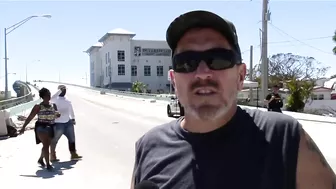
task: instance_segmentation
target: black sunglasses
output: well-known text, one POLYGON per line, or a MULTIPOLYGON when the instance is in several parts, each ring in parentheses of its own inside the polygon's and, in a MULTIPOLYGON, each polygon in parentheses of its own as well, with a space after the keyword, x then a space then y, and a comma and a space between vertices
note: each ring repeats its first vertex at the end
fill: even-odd
POLYGON ((234 67, 234 65, 239 64, 241 64, 237 61, 238 59, 236 54, 234 51, 222 48, 215 48, 205 51, 186 51, 175 55, 172 60, 173 70, 178 73, 187 73, 194 72, 198 67, 201 61, 204 61, 211 70, 223 70, 228 69, 234 67))

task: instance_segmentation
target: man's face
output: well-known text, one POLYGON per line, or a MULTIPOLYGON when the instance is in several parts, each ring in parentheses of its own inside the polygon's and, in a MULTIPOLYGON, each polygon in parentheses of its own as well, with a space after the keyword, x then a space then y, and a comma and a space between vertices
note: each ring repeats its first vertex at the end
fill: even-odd
POLYGON ((64 97, 66 93, 66 88, 62 88, 61 91, 62 91, 59 96, 64 97))
MULTIPOLYGON (((242 88, 246 72, 246 68, 245 64, 237 65, 231 68, 223 70, 211 70, 207 65, 205 61, 201 61, 199 65, 195 71, 188 73, 181 73, 173 72, 173 80, 178 98, 185 109, 186 114, 192 115, 198 119, 205 120, 211 120, 225 115, 231 107, 236 105, 237 94, 242 88)), ((175 55, 188 51, 205 51, 216 48, 223 48, 231 50, 229 43, 221 34, 211 29, 204 28, 206 29, 196 29, 188 31, 181 39, 178 44, 175 55)))
POLYGON ((62 91, 61 92, 59 96, 64 97, 66 93, 66 86, 62 85, 60 85, 59 84, 58 89, 62 91))
POLYGON ((273 91, 276 95, 278 93, 279 89, 278 87, 273 87, 273 91))

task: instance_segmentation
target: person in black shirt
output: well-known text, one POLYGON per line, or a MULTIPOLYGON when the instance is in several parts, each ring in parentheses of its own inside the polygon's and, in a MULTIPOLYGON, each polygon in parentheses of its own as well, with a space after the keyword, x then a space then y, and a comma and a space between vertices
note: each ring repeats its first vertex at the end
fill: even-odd
POLYGON ((232 23, 211 12, 203 11, 193 11, 184 14, 175 19, 168 28, 165 39, 172 50, 172 61, 174 73, 172 79, 177 97, 184 108, 185 115, 174 121, 155 127, 142 136, 136 143, 135 147, 136 155, 131 188, 136 188, 138 184, 148 181, 155 183, 161 189, 285 189, 330 189, 335 188, 335 175, 319 150, 297 120, 287 115, 257 110, 242 109, 237 104, 236 98, 238 93, 242 89, 247 67, 242 61, 236 30, 232 23))
POLYGON ((283 106, 283 101, 279 93, 278 94, 279 88, 277 85, 274 85, 273 88, 273 92, 267 95, 265 99, 268 107, 268 111, 271 111, 278 112, 282 113, 281 109, 283 106))

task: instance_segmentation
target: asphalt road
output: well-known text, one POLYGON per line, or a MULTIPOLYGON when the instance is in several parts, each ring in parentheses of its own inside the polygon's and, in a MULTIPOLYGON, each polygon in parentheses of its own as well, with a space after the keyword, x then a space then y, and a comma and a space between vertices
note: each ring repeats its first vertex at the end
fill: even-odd
MULTIPOLYGON (((155 126, 173 119, 165 116, 165 107, 161 105, 157 106, 146 101, 115 97, 108 95, 100 95, 100 93, 69 87, 67 97, 72 101, 74 108, 77 122, 76 129, 77 145, 78 153, 84 156, 83 160, 76 163, 69 161, 69 155, 67 151, 66 137, 62 137, 57 149, 58 155, 62 163, 55 165, 57 171, 50 173, 44 171, 39 168, 36 163, 40 151, 41 145, 35 145, 33 131, 28 131, 23 135, 16 138, 0 141, 0 176, 0 184, 7 183, 10 188, 29 186, 39 180, 40 185, 44 183, 53 188, 66 187, 65 183, 72 183, 71 187, 83 187, 87 188, 92 187, 101 189, 108 188, 129 188, 134 160, 135 151, 134 148, 136 140, 143 135, 146 131, 155 126), (6 181, 2 179, 5 174, 6 181), (161 116, 157 115, 162 112, 161 116)), ((43 83, 38 85, 51 89, 53 93, 57 87, 56 85, 43 83)))
MULTIPOLYGON (((122 189, 129 188, 134 160, 134 147, 135 141, 147 131, 155 126, 169 121, 175 119, 166 117, 166 107, 164 103, 152 103, 138 99, 116 97, 112 95, 101 95, 96 92, 84 89, 73 87, 69 87, 67 97, 72 101, 75 111, 77 124, 76 126, 77 148, 79 153, 84 156, 83 160, 76 162, 69 161, 69 154, 67 150, 67 142, 65 137, 62 137, 57 149, 58 155, 62 162, 55 164, 56 171, 52 173, 48 173, 37 166, 36 161, 39 155, 41 146, 34 143, 34 136, 32 131, 28 131, 23 135, 16 138, 0 141, 0 185, 12 188, 32 187, 39 188, 45 187, 52 188, 97 188, 101 189, 114 188, 118 188, 122 189)), ((336 143, 336 124, 321 123, 301 121, 304 127, 317 143, 336 172, 336 152, 333 147, 336 143)), ((46 87, 56 93, 57 86, 53 84, 41 83, 37 85, 46 87)))

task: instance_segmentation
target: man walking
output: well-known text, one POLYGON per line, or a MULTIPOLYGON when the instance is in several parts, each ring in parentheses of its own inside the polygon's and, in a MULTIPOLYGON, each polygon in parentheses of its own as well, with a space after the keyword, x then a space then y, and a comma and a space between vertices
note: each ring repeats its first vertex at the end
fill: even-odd
MULTIPOLYGON (((335 188, 336 184, 335 174, 316 145, 297 120, 287 115, 253 109, 243 109, 237 105, 237 93, 242 90, 247 67, 242 61, 236 29, 233 23, 213 13, 206 11, 192 11, 177 17, 169 26, 166 33, 166 40, 172 51, 172 64, 174 72, 172 79, 177 97, 184 108, 185 115, 174 121, 155 127, 142 136, 136 143, 135 147, 136 151, 132 188, 136 188, 149 181, 157 185, 161 189, 260 189, 328 189, 335 188)), ((237 15, 241 14, 238 9, 237 15)))
POLYGON ((56 152, 56 146, 58 142, 62 135, 66 136, 68 140, 69 150, 71 154, 71 160, 79 159, 83 157, 78 155, 76 149, 75 136, 74 125, 76 124, 74 112, 74 111, 71 103, 72 102, 65 98, 66 91, 66 87, 64 85, 60 85, 58 88, 58 92, 52 96, 51 101, 51 102, 55 103, 58 108, 59 113, 60 112, 61 116, 55 120, 54 133, 54 138, 52 139, 51 146, 51 155, 50 160, 53 161, 59 161, 59 159, 57 159, 56 152))

